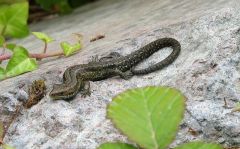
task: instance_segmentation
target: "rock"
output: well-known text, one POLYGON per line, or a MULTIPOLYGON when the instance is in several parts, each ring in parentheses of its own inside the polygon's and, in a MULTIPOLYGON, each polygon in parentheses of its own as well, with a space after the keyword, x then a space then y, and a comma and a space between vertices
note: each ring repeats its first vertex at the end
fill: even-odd
MULTIPOLYGON (((8 131, 4 141, 18 148, 70 148, 93 149, 106 141, 119 141, 128 142, 127 138, 119 133, 105 117, 107 105, 115 95, 129 88, 151 85, 165 85, 175 87, 181 90, 187 98, 187 110, 176 139, 172 146, 193 140, 202 140, 216 142, 229 147, 240 146, 240 112, 231 112, 240 100, 240 52, 239 48, 240 36, 240 17, 239 4, 234 0, 213 0, 191 1, 187 0, 177 1, 160 1, 152 0, 144 1, 134 0, 130 1, 102 0, 78 9, 69 15, 31 25, 31 30, 44 32, 49 34, 56 39, 55 43, 49 46, 49 49, 59 49, 59 41, 73 42, 70 37, 72 33, 80 33, 84 35, 84 47, 80 53, 66 58, 43 60, 38 70, 2 81, 0 89, 0 120, 6 122, 11 116, 14 106, 18 104, 20 97, 24 99, 26 95, 12 92, 21 81, 32 81, 38 78, 44 78, 49 92, 53 83, 59 83, 63 72, 67 67, 76 64, 87 63, 95 55, 102 56, 114 51, 125 55, 156 39, 164 37, 172 37, 178 39, 182 46, 182 50, 180 55, 174 63, 163 70, 142 76, 134 77, 128 81, 118 78, 113 78, 95 82, 91 82, 92 95, 83 99, 80 94, 73 100, 69 102, 63 101, 53 101, 47 96, 36 105, 27 110, 23 109, 8 131), (89 43, 90 37, 100 33, 105 33, 105 38, 89 43), (198 135, 193 135, 190 130, 196 131, 198 135)), ((33 37, 29 37, 18 43, 35 52, 39 51, 43 45, 33 37)), ((144 67, 160 60, 169 54, 170 50, 166 48, 151 56, 147 62, 140 66, 144 67)))

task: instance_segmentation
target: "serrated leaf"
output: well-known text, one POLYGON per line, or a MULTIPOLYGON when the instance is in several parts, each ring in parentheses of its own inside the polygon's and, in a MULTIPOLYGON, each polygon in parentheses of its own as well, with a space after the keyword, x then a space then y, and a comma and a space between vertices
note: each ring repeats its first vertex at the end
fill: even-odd
POLYGON ((4 144, 2 145, 3 149, 15 149, 15 148, 7 144, 4 144))
POLYGON ((4 131, 4 127, 2 122, 0 120, 0 140, 2 140, 3 135, 4 131))
MULTIPOLYGON (((0 67, 0 80, 4 79, 5 77, 5 70, 4 69, 0 67)), ((1 123, 1 122, 0 121, 0 123, 1 123)), ((1 136, 1 135, 0 134, 0 136, 1 136)))
POLYGON ((37 63, 35 59, 31 58, 30 57, 29 59, 28 52, 25 48, 18 46, 14 48, 14 52, 12 56, 7 65, 6 70, 6 76, 9 77, 15 76, 29 71, 35 70, 37 67, 37 63))
POLYGON ((79 43, 77 43, 73 45, 71 45, 67 42, 61 42, 61 47, 63 50, 65 56, 68 56, 74 53, 79 50, 80 50, 81 46, 81 44, 79 43))
POLYGON ((3 47, 3 45, 5 42, 5 38, 4 37, 0 35, 0 47, 3 47))
POLYGON ((222 149, 224 148, 219 145, 220 144, 215 144, 200 142, 191 142, 189 143, 183 144, 178 147, 174 148, 175 149, 222 149))
POLYGON ((97 149, 138 149, 132 145, 123 143, 103 143, 105 144, 101 144, 97 149))
POLYGON ((41 32, 32 32, 33 35, 44 42, 49 43, 53 41, 55 40, 46 34, 41 32))
POLYGON ((185 98, 181 92, 175 89, 167 87, 142 87, 144 88, 139 88, 128 90, 116 96, 113 100, 108 107, 107 112, 107 117, 110 118, 117 128, 118 128, 131 140, 137 143, 140 147, 150 149, 164 149, 171 143, 175 136, 179 125, 183 117, 185 106, 185 98))
POLYGON ((1 10, 0 15, 0 34, 1 32, 3 36, 7 36, 16 37, 18 38, 27 36, 29 32, 29 30, 27 26, 28 12, 28 2, 18 2, 20 3, 16 3, 9 5, 4 5, 0 7, 1 10))

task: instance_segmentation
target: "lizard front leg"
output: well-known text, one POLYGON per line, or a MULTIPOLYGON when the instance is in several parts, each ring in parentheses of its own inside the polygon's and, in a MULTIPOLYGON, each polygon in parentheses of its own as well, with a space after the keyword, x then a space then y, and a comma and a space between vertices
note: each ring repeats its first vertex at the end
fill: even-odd
POLYGON ((112 60, 112 59, 121 57, 121 55, 117 52, 112 52, 110 53, 106 56, 99 58, 98 55, 93 56, 91 61, 88 63, 93 63, 107 61, 112 60))

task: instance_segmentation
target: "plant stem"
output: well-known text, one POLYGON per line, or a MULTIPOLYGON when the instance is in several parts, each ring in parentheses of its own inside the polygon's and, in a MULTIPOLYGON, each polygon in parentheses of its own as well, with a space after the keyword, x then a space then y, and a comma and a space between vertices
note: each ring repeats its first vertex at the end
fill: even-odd
MULTIPOLYGON (((60 50, 58 51, 57 51, 49 53, 43 53, 37 54, 33 53, 29 53, 29 57, 32 58, 41 59, 49 57, 60 56, 64 55, 64 53, 60 50)), ((3 54, 5 55, 0 55, 0 61, 6 60, 11 58, 12 56, 12 54, 3 54)))
POLYGON ((44 42, 44 48, 43 53, 46 53, 47 49, 47 42, 44 42))

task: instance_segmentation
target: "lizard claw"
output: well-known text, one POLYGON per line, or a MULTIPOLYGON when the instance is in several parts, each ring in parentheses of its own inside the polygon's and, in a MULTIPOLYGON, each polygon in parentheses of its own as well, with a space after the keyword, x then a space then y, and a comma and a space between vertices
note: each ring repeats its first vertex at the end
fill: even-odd
POLYGON ((91 95, 91 91, 87 90, 84 91, 80 93, 83 94, 80 96, 84 98, 91 95))

